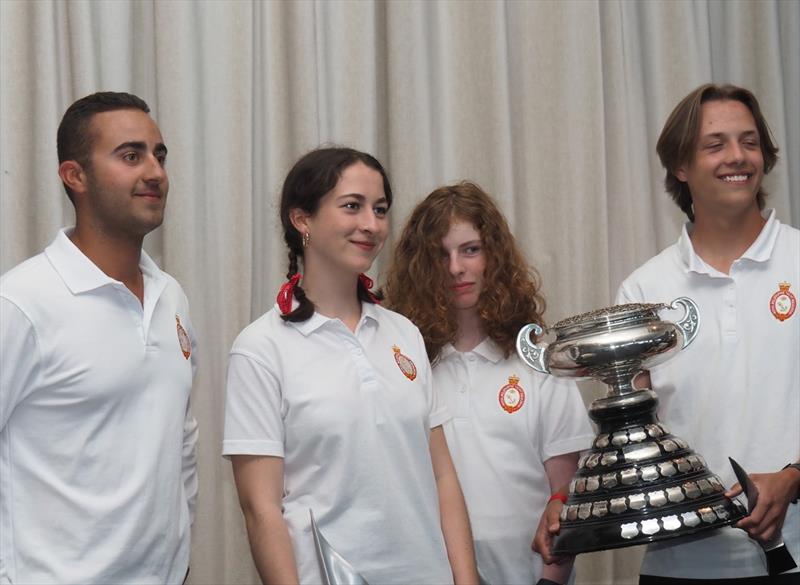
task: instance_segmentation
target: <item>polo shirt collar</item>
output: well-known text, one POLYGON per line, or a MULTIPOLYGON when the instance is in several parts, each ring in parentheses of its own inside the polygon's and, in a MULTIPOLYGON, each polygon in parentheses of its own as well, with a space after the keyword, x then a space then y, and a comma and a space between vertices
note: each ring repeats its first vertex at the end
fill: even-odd
MULTIPOLYGON (((86 256, 79 249, 68 237, 75 228, 62 228, 54 240, 45 250, 45 255, 61 278, 73 294, 79 294, 97 289, 110 284, 120 283, 106 274, 86 256)), ((156 282, 163 280, 164 274, 143 249, 141 253, 139 266, 144 276, 156 282)))
POLYGON ((503 359, 504 357, 503 353, 495 342, 488 337, 487 337, 472 350, 472 351, 489 361, 493 363, 497 363, 503 359))
POLYGON ((774 209, 767 209, 763 215, 767 220, 759 235, 747 250, 740 257, 759 262, 763 262, 770 259, 779 232, 780 224, 778 220, 774 209))
POLYGON ((450 342, 442 348, 440 355, 440 359, 445 360, 452 355, 474 353, 492 363, 497 363, 505 357, 498 345, 488 337, 485 337, 471 352, 458 352, 450 342))
MULTIPOLYGON (((779 232, 780 223, 777 218, 774 209, 766 209, 762 214, 766 222, 758 236, 748 249, 740 257, 758 262, 763 262, 769 260, 779 232)), ((692 222, 685 222, 678 243, 678 247, 681 259, 689 271, 704 274, 718 274, 718 272, 695 253, 690 237, 693 226, 692 222)))
MULTIPOLYGON (((316 311, 308 320, 300 322, 287 322, 294 327, 302 334, 307 337, 322 327, 329 323, 336 321, 342 322, 337 318, 332 318, 322 315, 316 311)), ((361 302, 362 311, 362 315, 356 330, 357 332, 367 321, 374 322, 375 326, 379 326, 378 309, 373 303, 361 302)), ((298 306, 298 302, 293 298, 292 311, 298 306)), ((276 303, 275 308, 280 314, 280 310, 276 303)))

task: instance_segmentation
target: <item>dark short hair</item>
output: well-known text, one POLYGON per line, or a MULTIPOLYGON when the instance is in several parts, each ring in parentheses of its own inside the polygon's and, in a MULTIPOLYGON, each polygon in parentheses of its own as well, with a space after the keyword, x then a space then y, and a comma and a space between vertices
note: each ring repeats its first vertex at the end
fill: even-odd
MULTIPOLYGON (((123 92, 98 92, 82 98, 71 104, 64 114, 57 131, 57 150, 59 164, 69 160, 77 161, 84 168, 90 168, 90 156, 93 145, 93 137, 90 127, 92 117, 96 114, 104 112, 127 109, 137 109, 149 114, 150 109, 144 100, 132 94, 123 92)), ((73 201, 73 192, 65 185, 68 197, 73 201)))
MULTIPOLYGON (((754 94, 746 89, 729 84, 721 85, 708 83, 698 87, 681 100, 669 116, 658 140, 656 149, 662 164, 666 170, 665 187, 672 198, 690 220, 694 221, 691 193, 687 184, 679 180, 675 174, 678 168, 690 162, 696 148, 700 130, 702 104, 712 101, 739 101, 747 107, 753 116, 759 137, 764 164, 764 173, 768 174, 777 162, 778 148, 775 144, 770 130, 754 94)), ((757 194, 757 200, 760 210, 764 207, 766 193, 761 187, 757 194)))

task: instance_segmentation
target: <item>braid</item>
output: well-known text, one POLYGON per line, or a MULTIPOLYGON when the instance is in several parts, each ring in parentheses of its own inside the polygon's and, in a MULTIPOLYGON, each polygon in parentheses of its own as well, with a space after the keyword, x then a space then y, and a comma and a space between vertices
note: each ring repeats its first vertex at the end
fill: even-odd
POLYGON ((357 286, 357 296, 360 301, 375 304, 376 301, 374 300, 373 296, 381 301, 383 296, 381 291, 377 291, 371 294, 362 281, 359 279, 357 286))
POLYGON ((286 275, 287 279, 289 279, 298 272, 298 265, 297 254, 292 250, 290 250, 288 255, 289 259, 289 267, 288 271, 286 275))
MULTIPOLYGON (((289 313, 281 316, 284 321, 293 322, 302 322, 308 320, 313 314, 315 310, 314 304, 307 297, 305 292, 299 282, 294 287, 294 296, 299 303, 298 307, 289 313)), ((289 253, 289 269, 287 274, 287 278, 291 278, 294 274, 298 273, 298 255, 291 247, 289 253)))

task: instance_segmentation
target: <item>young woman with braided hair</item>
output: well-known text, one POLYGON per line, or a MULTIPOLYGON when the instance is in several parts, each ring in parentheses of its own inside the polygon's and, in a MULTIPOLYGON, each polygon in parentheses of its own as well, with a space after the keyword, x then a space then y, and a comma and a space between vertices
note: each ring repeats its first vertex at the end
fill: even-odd
POLYGON ((392 192, 385 170, 373 156, 347 148, 322 148, 304 155, 289 172, 282 190, 280 214, 289 256, 288 282, 281 287, 275 307, 245 329, 236 340, 230 354, 223 453, 231 459, 255 563, 263 583, 322 583, 310 527, 309 508, 327 540, 369 583, 473 583, 477 580, 471 536, 463 499, 441 428, 448 415, 432 395, 430 370, 421 334, 406 318, 380 307, 369 290, 371 283, 365 275, 386 240, 392 192))
POLYGON ((540 514, 560 510, 563 488, 576 469, 578 451, 591 444, 593 436, 576 384, 536 373, 517 357, 514 345, 520 328, 531 322, 542 324, 544 301, 539 291, 538 274, 526 264, 505 219, 490 197, 476 184, 465 182, 435 190, 413 210, 395 249, 385 289, 388 306, 410 318, 421 330, 433 368, 434 391, 454 416, 443 426, 469 511, 479 571, 493 585, 525 583, 564 583, 570 576, 571 560, 543 567, 541 558, 530 549, 536 531, 538 538, 550 538, 545 515, 537 533, 540 514))

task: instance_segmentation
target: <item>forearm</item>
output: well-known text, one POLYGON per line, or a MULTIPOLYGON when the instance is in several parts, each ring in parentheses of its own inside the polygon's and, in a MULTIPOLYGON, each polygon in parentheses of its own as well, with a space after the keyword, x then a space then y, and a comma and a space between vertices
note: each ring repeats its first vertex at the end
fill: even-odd
POLYGON ((469 583, 478 584, 478 578, 471 530, 466 506, 457 476, 451 459, 442 427, 438 426, 431 431, 430 442, 430 451, 440 509, 440 520, 448 556, 456 585, 469 583))
POLYGON ((557 583, 562 584, 566 583, 568 580, 572 570, 574 558, 569 558, 560 564, 556 564, 544 565, 541 576, 543 578, 548 579, 557 583))
POLYGON ((299 581, 292 543, 282 510, 283 476, 283 459, 279 457, 235 455, 231 459, 241 507, 244 514, 252 556, 263 584, 288 585, 296 585, 299 581))
POLYGON ((442 529, 448 556, 456 585, 467 583, 477 583, 477 576, 472 535, 465 503, 456 475, 453 473, 438 479, 437 484, 442 529))
POLYGON ((244 512, 251 552, 258 572, 263 584, 292 585, 299 583, 299 579, 291 541, 286 524, 280 509, 263 511, 259 513, 248 511, 244 512))
POLYGON ((791 503, 797 502, 800 495, 800 466, 800 462, 796 461, 791 465, 787 465, 780 472, 789 477, 790 485, 793 484, 794 488, 790 488, 791 498, 791 503))

